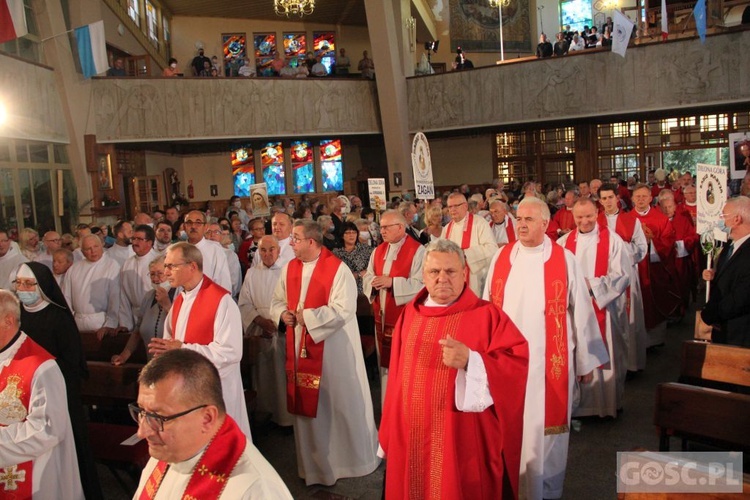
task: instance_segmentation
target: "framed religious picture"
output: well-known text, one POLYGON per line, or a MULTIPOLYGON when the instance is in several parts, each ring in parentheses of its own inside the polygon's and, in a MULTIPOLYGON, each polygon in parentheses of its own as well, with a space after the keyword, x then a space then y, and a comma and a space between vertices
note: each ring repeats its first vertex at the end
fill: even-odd
POLYGON ((100 191, 110 190, 113 189, 113 184, 111 162, 111 158, 110 154, 99 154, 97 160, 97 173, 98 187, 100 191))
POLYGON ((729 135, 730 179, 742 179, 750 170, 750 131, 735 133, 729 135))

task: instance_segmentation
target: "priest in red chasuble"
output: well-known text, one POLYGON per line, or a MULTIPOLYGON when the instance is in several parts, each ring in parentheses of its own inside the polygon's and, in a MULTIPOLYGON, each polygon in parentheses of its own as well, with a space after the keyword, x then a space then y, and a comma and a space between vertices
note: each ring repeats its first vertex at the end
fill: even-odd
POLYGON ((379 437, 386 460, 386 498, 460 498, 493 499, 517 497, 528 353, 527 342, 506 315, 486 301, 479 299, 465 283, 465 262, 463 253, 457 244, 441 239, 427 245, 423 272, 424 288, 406 307, 395 327, 391 353, 389 386, 386 396, 379 437))
POLYGON ((138 436, 147 441, 151 458, 144 469, 134 498, 139 500, 196 499, 228 500, 233 499, 283 500, 293 498, 279 476, 226 411, 219 374, 212 362, 197 352, 186 349, 170 350, 154 358, 144 367, 139 376, 139 391, 137 403, 129 404, 130 415, 138 424, 138 436))
POLYGON ((693 261, 693 253, 699 245, 699 236, 689 213, 679 210, 672 191, 663 190, 659 196, 659 208, 666 215, 675 231, 675 269, 679 287, 683 302, 682 314, 686 311, 690 301, 691 291, 697 286, 697 271, 693 261))
POLYGON ((649 346, 664 344, 667 319, 678 314, 682 303, 678 288, 678 284, 674 261, 675 257, 675 235, 673 227, 668 218, 657 208, 652 206, 653 199, 650 188, 644 184, 640 184, 633 190, 634 216, 640 221, 648 243, 648 255, 639 264, 640 281, 643 294, 644 312, 645 321, 649 336, 649 346))

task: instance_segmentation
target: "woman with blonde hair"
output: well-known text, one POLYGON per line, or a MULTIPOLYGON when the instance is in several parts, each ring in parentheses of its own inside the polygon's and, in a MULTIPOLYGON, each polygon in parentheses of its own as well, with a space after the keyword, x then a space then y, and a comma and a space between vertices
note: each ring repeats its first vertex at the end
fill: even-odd
POLYGON ((24 228, 19 235, 19 246, 22 253, 28 260, 33 261, 37 259, 41 254, 41 249, 39 246, 39 235, 37 231, 31 228, 24 228))

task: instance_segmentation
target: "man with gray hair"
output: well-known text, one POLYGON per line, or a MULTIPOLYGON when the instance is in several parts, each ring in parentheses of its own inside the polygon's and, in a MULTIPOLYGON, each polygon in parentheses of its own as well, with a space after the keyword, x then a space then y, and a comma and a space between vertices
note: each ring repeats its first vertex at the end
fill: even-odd
POLYGON ((20 304, 14 294, 6 290, 0 290, 0 385, 3 389, 0 393, 0 444, 0 498, 68 499, 77 500, 84 498, 81 484, 74 440, 68 411, 65 381, 59 368, 53 357, 20 329, 20 304))
POLYGON ((227 260, 224 250, 219 243, 205 239, 204 234, 206 226, 206 217, 204 213, 197 210, 193 210, 188 213, 185 218, 184 225, 188 238, 188 242, 200 250, 203 262, 203 273, 210 278, 213 282, 231 292, 232 288, 232 283, 227 260))
POLYGON ((394 329, 389 380, 379 435, 380 443, 387 460, 385 498, 429 498, 437 489, 444 498, 517 498, 522 434, 524 396, 529 355, 527 342, 505 314, 486 301, 479 299, 465 283, 465 262, 463 249, 451 241, 440 239, 428 244, 422 273, 425 287, 405 308, 394 329))
POLYGON ((464 251, 469 271, 467 278, 470 286, 477 296, 481 294, 489 263, 497 249, 497 244, 487 221, 469 212, 467 200, 463 194, 453 192, 448 199, 448 209, 451 220, 443 229, 441 237, 452 241, 460 246, 464 251))
POLYGON ((388 210, 382 215, 380 229, 384 242, 376 248, 370 257, 366 273, 363 279, 363 293, 373 305, 376 330, 376 343, 381 381, 381 403, 385 397, 393 329, 405 305, 423 288, 422 275, 422 268, 424 256, 424 247, 406 234, 407 221, 398 211, 388 210))
POLYGON ((491 261, 483 296, 507 314, 528 341, 530 354, 524 418, 520 493, 523 498, 561 498, 566 468, 572 406, 573 383, 590 383, 593 378, 593 370, 609 360, 599 329, 586 282, 573 254, 555 243, 545 234, 550 221, 550 211, 546 203, 535 197, 525 197, 518 206, 517 215, 518 241, 503 247, 491 261))
POLYGON ((242 339, 242 323, 239 309, 227 289, 219 286, 203 273, 202 252, 195 246, 185 242, 178 242, 168 248, 165 259, 165 275, 172 288, 183 287, 182 291, 175 299, 165 321, 164 338, 154 338, 148 345, 148 352, 155 356, 171 350, 183 348, 195 351, 211 360, 220 373, 224 398, 228 412, 246 435, 251 436, 240 371, 240 362, 243 350, 242 339))
POLYGON ((490 225, 498 247, 502 247, 507 244, 516 241, 516 236, 515 219, 508 215, 509 210, 506 203, 497 199, 491 202, 489 211, 491 218, 490 225))
POLYGON ((284 266, 272 299, 270 317, 274 322, 283 321, 287 328, 286 361, 288 411, 294 415, 294 429, 299 475, 309 484, 333 485, 339 478, 364 476, 374 471, 378 466, 376 433, 371 396, 366 373, 356 317, 357 286, 349 268, 323 246, 320 227, 315 221, 302 219, 295 222, 292 234, 292 246, 296 257, 284 266))

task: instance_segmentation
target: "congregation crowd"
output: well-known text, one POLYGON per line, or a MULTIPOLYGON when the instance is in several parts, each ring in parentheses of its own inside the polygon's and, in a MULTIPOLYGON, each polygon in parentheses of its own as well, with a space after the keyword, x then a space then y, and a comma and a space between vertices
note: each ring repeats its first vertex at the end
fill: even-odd
POLYGON ((382 214, 374 213, 358 196, 271 198, 270 217, 256 217, 239 196, 231 199, 226 213, 170 206, 109 227, 80 224, 73 235, 23 229, 15 242, 8 231, 0 230, 0 470, 0 492, 28 493, 25 498, 102 498, 88 439, 80 389, 87 368, 79 332, 96 332, 97 337, 130 335, 125 349, 110 360, 115 367, 126 363, 142 343, 150 360, 140 373, 138 400, 128 407, 152 456, 142 474, 135 498, 292 498, 285 484, 253 444, 244 391, 257 392, 255 411, 294 433, 298 472, 307 485, 331 485, 341 478, 369 475, 386 459, 385 498, 559 498, 563 495, 571 421, 575 417, 618 418, 627 379, 646 368, 646 351, 664 344, 668 325, 683 319, 703 280, 714 282, 713 292, 697 322, 717 342, 750 347, 749 276, 750 178, 723 209, 721 225, 730 239, 713 269, 706 270, 696 229, 696 190, 694 176, 656 169, 645 180, 613 178, 543 186, 535 181, 453 189, 430 201, 394 198, 382 214), (381 392, 382 418, 377 427, 365 360, 369 337, 373 342, 381 392), (251 380, 242 380, 243 339, 251 336, 258 345, 251 380))

